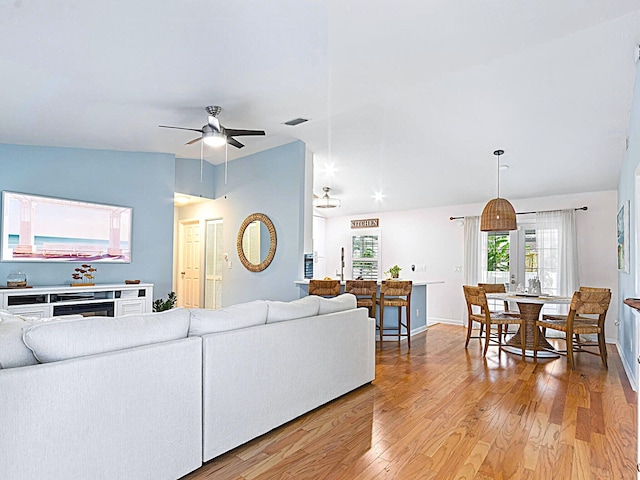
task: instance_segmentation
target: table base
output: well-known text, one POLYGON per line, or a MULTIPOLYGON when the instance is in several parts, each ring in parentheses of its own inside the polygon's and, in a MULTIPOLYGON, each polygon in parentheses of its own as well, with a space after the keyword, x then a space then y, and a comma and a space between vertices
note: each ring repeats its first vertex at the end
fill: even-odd
MULTIPOLYGON (((520 347, 516 347, 507 345, 502 345, 502 350, 506 352, 518 355, 522 355, 522 351, 520 347)), ((544 350, 538 350, 538 355, 537 353, 538 358, 557 358, 561 355, 551 352, 544 350)), ((525 357, 534 358, 534 349, 525 349, 525 357)))
POLYGON ((525 327, 525 356, 534 357, 534 350, 538 350, 538 356, 542 358, 555 358, 560 356, 559 354, 547 351, 546 349, 555 350, 542 334, 540 328, 535 325, 536 320, 538 319, 543 305, 532 303, 516 302, 519 309, 521 318, 524 322, 517 331, 506 343, 502 349, 510 353, 521 354, 521 338, 520 329, 525 327), (535 345, 534 329, 538 328, 538 344, 535 345))

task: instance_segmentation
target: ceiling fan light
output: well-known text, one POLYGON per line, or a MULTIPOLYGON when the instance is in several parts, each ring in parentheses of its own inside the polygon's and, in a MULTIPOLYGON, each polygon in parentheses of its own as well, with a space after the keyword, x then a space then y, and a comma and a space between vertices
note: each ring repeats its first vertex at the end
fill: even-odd
POLYGON ((329 196, 330 187, 324 187, 323 190, 326 193, 321 197, 315 198, 313 201, 313 206, 317 208, 335 208, 341 206, 341 201, 334 197, 329 196))
POLYGON ((203 140, 208 146, 215 147, 219 147, 225 145, 227 141, 226 137, 223 133, 215 131, 209 132, 203 132, 203 140))

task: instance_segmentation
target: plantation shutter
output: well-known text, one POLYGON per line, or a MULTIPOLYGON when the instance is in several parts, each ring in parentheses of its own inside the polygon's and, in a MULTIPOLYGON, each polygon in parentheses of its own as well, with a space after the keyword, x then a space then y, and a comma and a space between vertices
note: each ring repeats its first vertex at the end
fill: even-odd
POLYGON ((352 279, 374 280, 378 280, 379 252, 379 233, 368 233, 364 234, 352 235, 352 279))

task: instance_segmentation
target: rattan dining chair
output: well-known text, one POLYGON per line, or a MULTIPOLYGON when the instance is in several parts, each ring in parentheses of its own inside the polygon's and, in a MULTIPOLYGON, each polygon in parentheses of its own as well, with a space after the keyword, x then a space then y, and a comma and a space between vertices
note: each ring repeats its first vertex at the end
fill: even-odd
POLYGON ((503 334, 502 329, 502 325, 517 324, 521 326, 520 330, 522 351, 522 357, 525 358, 525 330, 522 319, 518 316, 502 312, 491 312, 488 306, 485 289, 478 286, 472 286, 464 285, 463 289, 467 305, 468 315, 467 335, 465 345, 465 350, 467 347, 471 338, 477 338, 482 342, 482 332, 477 336, 472 336, 473 322, 478 322, 482 326, 486 328, 485 332, 485 342, 482 356, 486 356, 489 343, 495 343, 501 347, 503 334), (491 325, 496 325, 498 329, 497 335, 491 333, 491 325))
POLYGON ((376 280, 347 280, 345 284, 345 293, 350 293, 356 296, 357 300, 357 307, 365 307, 369 309, 369 316, 372 318, 376 318, 376 299, 378 286, 376 280))
MULTIPOLYGON (((505 284, 501 283, 478 283, 478 287, 482 287, 486 293, 506 293, 506 289, 505 284)), ((508 313, 515 316, 519 316, 519 311, 510 311, 509 303, 506 299, 504 302, 504 308, 501 313, 508 313)))
MULTIPOLYGON (((578 291, 591 291, 610 292, 610 288, 580 286, 578 291)), ((557 320, 560 319, 566 321, 568 315, 558 314, 544 314, 543 319, 553 319, 557 320)), ((580 339, 579 334, 575 334, 576 343, 580 343, 580 339)), ((546 328, 542 327, 541 330, 544 337, 546 334, 546 328)), ((584 321, 584 318, 581 318, 579 314, 575 317, 584 321)), ((589 318, 586 319, 589 320, 589 318)))
POLYGON ((379 313, 379 323, 378 327, 379 333, 379 338, 382 345, 383 336, 397 336, 399 344, 402 336, 406 336, 408 349, 411 349, 411 339, 410 306, 412 287, 412 281, 404 280, 384 280, 380 287, 380 295, 376 300, 376 304, 380 306, 379 313), (397 328, 384 328, 384 309, 389 306, 398 308, 398 319, 397 328), (406 323, 402 323, 402 317, 401 315, 403 306, 405 308, 406 318, 406 323), (385 330, 392 330, 397 333, 384 334, 385 330), (402 333, 402 327, 405 327, 405 333, 402 333))
MULTIPOLYGON (((483 288, 485 291, 485 293, 506 293, 506 289, 505 284, 501 283, 478 283, 478 286, 483 288)), ((520 317, 519 311, 512 311, 509 306, 509 302, 505 300, 503 310, 496 311, 507 314, 514 317, 520 317)), ((507 324, 503 333, 505 336, 510 333, 508 332, 509 325, 507 324)), ((480 335, 482 335, 484 326, 485 325, 481 324, 480 329, 480 335)))
POLYGON ((340 281, 336 279, 322 280, 317 279, 313 279, 309 281, 308 292, 309 295, 314 295, 326 297, 334 297, 340 295, 340 290, 341 288, 340 281))
MULTIPOLYGON (((572 299, 568 315, 544 315, 541 320, 536 321, 536 325, 544 328, 565 332, 566 350, 553 350, 553 352, 566 355, 571 370, 575 369, 574 353, 584 352, 600 356, 604 366, 607 367, 607 355, 604 325, 611 298, 611 293, 609 289, 583 289, 574 293, 572 299), (584 334, 597 334, 597 342, 580 342, 574 343, 574 335, 582 335, 584 334), (598 351, 587 350, 588 347, 598 347, 598 351)), ((534 343, 538 343, 538 328, 534 328, 534 343)), ((537 349, 533 357, 537 359, 537 349)))

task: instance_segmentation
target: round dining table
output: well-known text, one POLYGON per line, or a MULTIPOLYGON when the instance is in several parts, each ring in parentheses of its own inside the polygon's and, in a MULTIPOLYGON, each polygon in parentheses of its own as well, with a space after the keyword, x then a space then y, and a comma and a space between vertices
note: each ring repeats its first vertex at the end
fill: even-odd
MULTIPOLYGON (((531 357, 534 355, 534 350, 538 350, 538 357, 554 358, 560 356, 545 349, 555 349, 539 331, 538 340, 538 344, 534 344, 534 329, 538 328, 535 323, 538 319, 543 306, 546 304, 571 304, 571 297, 565 297, 546 295, 539 295, 512 293, 486 293, 487 299, 490 299, 517 303, 521 319, 525 320, 521 328, 525 327, 525 355, 531 357)), ((520 329, 502 347, 504 351, 521 355, 521 339, 520 329)))

